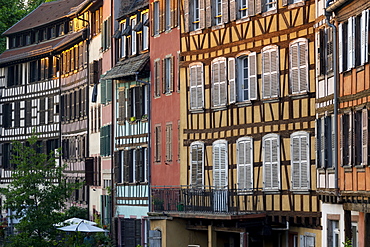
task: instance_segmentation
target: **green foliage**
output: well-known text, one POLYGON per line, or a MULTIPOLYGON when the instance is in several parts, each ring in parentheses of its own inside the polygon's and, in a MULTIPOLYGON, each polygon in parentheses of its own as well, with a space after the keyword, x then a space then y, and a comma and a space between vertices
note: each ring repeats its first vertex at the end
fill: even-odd
POLYGON ((351 240, 347 238, 345 242, 342 242, 343 246, 346 247, 352 247, 352 241, 351 240))
POLYGON ((75 206, 70 206, 65 212, 65 220, 68 219, 76 217, 77 218, 84 219, 88 219, 88 210, 89 209, 75 206))
POLYGON ((57 231, 53 224, 61 221, 64 216, 60 212, 64 207, 67 200, 75 189, 79 188, 82 185, 67 183, 66 182, 63 172, 64 167, 56 166, 55 158, 56 154, 53 153, 47 154, 37 152, 37 136, 34 135, 24 144, 15 141, 12 152, 11 163, 15 168, 12 173, 12 179, 8 187, 0 191, 6 198, 4 208, 10 209, 16 214, 11 217, 16 219, 20 219, 20 223, 16 225, 16 229, 20 233, 11 237, 9 246, 15 246, 19 247, 26 246, 31 246, 35 247, 42 246, 50 246, 50 241, 55 238, 57 231))

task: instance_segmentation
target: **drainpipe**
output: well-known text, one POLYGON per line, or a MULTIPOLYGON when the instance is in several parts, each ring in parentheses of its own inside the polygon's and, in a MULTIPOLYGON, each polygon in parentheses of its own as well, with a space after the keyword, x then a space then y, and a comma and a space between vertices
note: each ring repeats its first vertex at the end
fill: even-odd
POLYGON ((334 87, 334 134, 335 132, 334 139, 334 154, 335 152, 333 159, 334 163, 335 179, 335 189, 337 194, 338 192, 338 136, 337 138, 338 132, 338 90, 337 86, 338 82, 338 71, 337 66, 338 68, 337 53, 337 29, 335 25, 330 22, 330 19, 332 12, 329 7, 330 7, 329 3, 333 1, 331 0, 327 0, 326 3, 325 13, 326 19, 327 24, 332 28, 333 32, 333 57, 334 87))

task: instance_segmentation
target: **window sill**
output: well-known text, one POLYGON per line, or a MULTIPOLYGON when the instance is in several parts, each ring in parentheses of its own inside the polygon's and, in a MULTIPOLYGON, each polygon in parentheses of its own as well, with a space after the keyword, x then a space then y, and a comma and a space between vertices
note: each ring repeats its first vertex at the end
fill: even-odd
POLYGON ((263 103, 268 103, 279 102, 280 98, 278 97, 274 97, 276 98, 267 98, 262 100, 263 103))
POLYGON ((301 7, 305 5, 305 1, 300 1, 302 2, 293 3, 288 5, 288 9, 292 9, 297 7, 301 7))
POLYGON ((290 191, 294 194, 300 195, 309 194, 310 194, 310 191, 307 189, 291 189, 290 191))
POLYGON ((253 190, 241 190, 236 193, 239 195, 253 195, 254 191, 253 193, 253 190))
POLYGON ((263 192, 265 194, 280 194, 280 190, 276 189, 264 189, 263 192))
POLYGON ((221 105, 223 106, 215 106, 211 108, 213 111, 217 111, 226 110, 227 108, 227 106, 225 105, 221 105))
POLYGON ((308 96, 308 92, 303 92, 305 93, 300 93, 290 94, 289 97, 293 99, 298 99, 307 98, 308 96))
POLYGON ((224 24, 220 24, 212 26, 211 30, 213 31, 218 30, 226 27, 225 26, 224 24))
POLYGON ((262 13, 262 17, 265 17, 270 15, 277 14, 277 9, 272 9, 274 10, 270 10, 266 12, 262 13))
POLYGON ((356 67, 356 72, 360 72, 364 70, 365 68, 365 66, 364 65, 360 65, 356 67))
POLYGON ((204 111, 204 109, 202 108, 198 108, 200 109, 190 109, 190 113, 203 113, 204 111))
POLYGON ((202 30, 201 29, 197 29, 197 30, 190 31, 189 35, 191 36, 201 34, 202 32, 202 30))
POLYGON ((346 76, 344 77, 352 75, 352 69, 348 69, 350 70, 347 70, 342 73, 344 75, 342 76, 346 76))
POLYGON ((250 17, 248 16, 249 17, 244 17, 237 20, 236 19, 236 24, 244 23, 250 21, 250 17))
POLYGON ((252 101, 251 100, 248 100, 244 101, 235 103, 236 106, 239 107, 251 106, 252 105, 252 101))
POLYGON ((318 173, 321 174, 325 174, 325 169, 321 167, 320 167, 318 168, 317 169, 318 173))
POLYGON ((327 171, 329 174, 334 174, 335 172, 335 168, 333 167, 329 167, 328 166, 327 171))
POLYGON ((365 164, 363 164, 355 166, 357 172, 365 172, 366 168, 365 170, 366 166, 365 164))

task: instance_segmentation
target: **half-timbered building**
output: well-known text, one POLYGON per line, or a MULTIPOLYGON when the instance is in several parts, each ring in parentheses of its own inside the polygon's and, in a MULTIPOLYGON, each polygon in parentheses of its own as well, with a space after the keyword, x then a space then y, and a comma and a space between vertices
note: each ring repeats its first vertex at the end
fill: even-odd
MULTIPOLYGON (((105 143, 106 151, 113 155, 114 164, 113 197, 113 209, 115 240, 117 246, 128 246, 147 245, 147 236, 148 222, 147 218, 149 195, 148 181, 149 177, 148 169, 149 165, 149 90, 149 17, 148 0, 133 0, 131 1, 121 1, 121 8, 117 20, 120 26, 114 31, 115 57, 118 61, 113 68, 103 75, 101 94, 107 96, 106 101, 111 101, 113 127, 107 126, 107 133, 112 133, 112 143, 108 145, 109 140, 105 143), (106 87, 102 87, 106 83, 106 87)), ((102 127, 100 132, 104 131, 102 127)))
MULTIPOLYGON (((9 29, 4 34, 7 38, 7 50, 0 55, 0 67, 1 81, 0 86, 1 132, 0 136, 1 174, 2 185, 10 178, 12 168, 10 164, 10 158, 11 144, 14 140, 25 141, 33 132, 38 134, 41 151, 49 153, 60 146, 61 133, 63 129, 60 125, 60 115, 62 115, 63 121, 67 121, 64 111, 64 106, 60 99, 60 86, 66 84, 65 78, 67 72, 80 69, 83 64, 83 53, 85 32, 81 29, 75 29, 76 22, 75 15, 80 13, 81 9, 89 1, 61 1, 44 3, 9 29), (70 51, 68 57, 74 61, 73 68, 66 64, 66 51, 70 51)), ((79 112, 69 109, 68 121, 77 116, 83 116, 84 105, 80 103, 79 112)), ((68 153, 77 155, 76 150, 68 150, 64 149, 63 156, 68 153)))
POLYGON ((370 186, 369 179, 370 171, 368 165, 369 150, 368 146, 369 104, 369 15, 370 3, 366 1, 334 1, 327 3, 323 1, 318 1, 318 6, 316 32, 317 61, 316 68, 317 85, 316 104, 317 112, 316 116, 317 140, 316 160, 317 166, 317 184, 319 197, 322 203, 322 218, 323 236, 322 246, 338 246, 347 241, 351 241, 352 246, 369 246, 370 242, 368 232, 370 228, 369 207, 368 202, 370 186))
POLYGON ((181 31, 180 82, 181 114, 180 118, 181 148, 180 185, 175 188, 152 188, 151 229, 161 231, 162 246, 321 246, 320 204, 316 194, 315 143, 315 42, 315 1, 292 1, 182 0, 180 6, 181 31), (182 240, 173 236, 180 235, 182 240))

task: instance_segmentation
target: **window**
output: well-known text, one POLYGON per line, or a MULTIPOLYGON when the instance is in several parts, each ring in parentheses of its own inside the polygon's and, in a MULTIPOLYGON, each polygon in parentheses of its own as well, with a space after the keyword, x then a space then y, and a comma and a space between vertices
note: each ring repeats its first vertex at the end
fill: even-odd
POLYGON ((155 162, 160 162, 161 160, 161 126, 159 125, 157 126, 155 126, 155 137, 154 158, 155 162))
POLYGON ((352 112, 348 112, 350 113, 345 113, 341 115, 340 122, 341 133, 340 140, 340 144, 341 144, 340 148, 341 160, 341 164, 342 166, 346 166, 351 165, 352 161, 351 156, 352 158, 352 145, 353 147, 352 140, 352 133, 353 129, 352 122, 352 112))
POLYGON ((166 94, 173 92, 173 58, 172 56, 164 59, 163 62, 164 67, 163 70, 163 93, 166 94))
POLYGON ((334 130, 333 126, 334 122, 333 119, 334 115, 328 116, 316 119, 316 163, 319 168, 329 168, 333 167, 334 144, 333 140, 334 136, 334 130))
POLYGON ((25 103, 25 123, 26 127, 30 127, 32 124, 32 101, 30 100, 26 100, 25 103))
POLYGON ((275 134, 269 134, 264 136, 262 140, 263 142, 263 175, 264 179, 263 183, 264 187, 264 190, 276 190, 280 189, 280 144, 279 135, 275 134))
POLYGON ((170 123, 168 124, 166 124, 166 156, 166 161, 167 161, 171 162, 172 160, 173 153, 172 144, 172 124, 170 123))
POLYGON ((290 145, 291 143, 291 158, 292 190, 308 190, 310 186, 310 159, 309 154, 310 150, 309 143, 309 134, 306 132, 296 132, 291 135, 290 145))
POLYGON ((108 79, 109 80, 103 80, 105 79, 101 80, 101 102, 102 104, 106 104, 112 101, 112 80, 108 79))
POLYGON ((226 189, 228 185, 228 156, 227 141, 223 140, 219 140, 214 142, 212 147, 213 149, 213 186, 217 189, 226 189))
POLYGON ((147 181, 148 154, 148 149, 145 147, 140 147, 138 148, 121 151, 120 150, 119 164, 123 164, 123 169, 117 173, 122 175, 122 179, 118 178, 118 183, 123 182, 131 183, 138 182, 143 182, 147 181))
POLYGON ((275 0, 263 0, 263 5, 262 7, 264 12, 271 11, 269 10, 274 10, 276 9, 276 5, 277 1, 275 0))
POLYGON ((275 98, 279 96, 279 51, 277 46, 269 46, 262 49, 262 79, 263 85, 262 89, 263 93, 263 98, 266 99, 271 98, 275 98))
POLYGON ((143 26, 142 39, 143 45, 142 43, 143 50, 147 50, 149 47, 149 29, 148 24, 149 26, 148 16, 148 12, 144 13, 143 12, 142 18, 143 26))
POLYGON ((328 220, 327 224, 327 246, 330 247, 339 247, 341 244, 339 233, 339 221, 335 220, 328 220))
POLYGON ((249 137, 242 137, 237 140, 237 169, 238 189, 242 191, 246 191, 253 190, 253 139, 249 137))
POLYGON ((135 86, 137 87, 133 87, 128 90, 127 114, 129 114, 130 120, 131 121, 133 121, 141 119, 144 114, 147 114, 146 110, 147 110, 146 104, 147 102, 147 89, 146 91, 147 86, 135 86))
POLYGON ((18 85, 22 85, 23 75, 23 64, 18 64, 16 65, 15 65, 7 67, 7 86, 9 87, 18 85))
POLYGON ((2 124, 3 128, 10 128, 12 124, 12 111, 11 104, 7 103, 2 105, 2 124))
POLYGON ((166 30, 170 30, 172 25, 171 20, 172 22, 171 13, 171 0, 164 0, 165 2, 165 28, 166 30))
POLYGON ((160 31, 160 13, 159 1, 155 1, 153 4, 153 12, 154 10, 153 17, 153 29, 154 35, 158 35, 160 31))
POLYGON ((204 185, 204 143, 202 142, 192 142, 190 146, 190 180, 191 178, 190 185, 193 187, 199 187, 204 185))
POLYGON ((357 247, 359 246, 358 235, 358 223, 356 222, 353 222, 351 223, 352 227, 351 226, 352 233, 352 242, 351 240, 352 247, 357 247))
POLYGON ((212 71, 211 77, 212 93, 212 102, 213 107, 223 106, 226 105, 227 101, 227 93, 226 72, 226 59, 224 58, 218 58, 212 61, 211 69, 212 71))
POLYGON ((111 154, 111 125, 107 125, 100 128, 100 155, 103 156, 110 156, 111 154))
POLYGON ((230 92, 229 98, 229 102, 232 103, 236 101, 241 102, 246 101, 253 100, 257 99, 257 72, 256 53, 251 53, 248 55, 242 55, 236 58, 236 68, 237 74, 236 79, 236 86, 234 86, 235 81, 232 77, 235 73, 235 67, 234 63, 235 63, 233 59, 229 59, 229 67, 228 65, 229 74, 228 72, 230 92))
POLYGON ((303 247, 315 247, 315 236, 307 235, 300 235, 300 246, 303 247))
POLYGON ((189 74, 190 94, 190 109, 194 110, 198 109, 202 109, 204 106, 204 91, 203 86, 204 88, 203 77, 203 64, 197 63, 195 64, 191 64, 189 67, 189 74))
POLYGON ((316 45, 317 49, 316 53, 317 55, 316 70, 316 75, 323 75, 333 71, 333 65, 334 67, 333 58, 333 32, 332 28, 327 28, 325 29, 320 29, 318 33, 317 31, 316 38, 316 45))
POLYGON ((14 102, 14 127, 20 127, 20 103, 21 102, 18 101, 14 102))
POLYGON ((137 52, 137 33, 134 29, 135 25, 136 27, 137 20, 138 19, 134 18, 131 20, 132 34, 131 32, 132 37, 131 39, 132 43, 131 48, 132 48, 131 55, 135 55, 137 52))
POLYGON ((160 73, 161 69, 160 64, 160 59, 156 59, 154 62, 154 95, 155 97, 159 97, 160 95, 161 82, 160 73))
POLYGON ((126 22, 122 22, 121 25, 122 34, 121 39, 121 57, 125 57, 126 55, 126 35, 124 35, 124 33, 127 27, 126 24, 126 22))
POLYGON ((248 0, 238 0, 238 18, 244 18, 248 16, 248 0))
MULTIPOLYGON (((144 237, 144 225, 145 221, 141 219, 125 218, 117 218, 121 221, 120 223, 121 229, 119 229, 119 231, 124 234, 122 234, 120 239, 119 246, 137 246, 142 244, 142 242, 141 242, 144 237)), ((149 245, 152 246, 159 246, 157 245, 149 245)))
POLYGON ((193 0, 191 1, 190 2, 190 30, 192 31, 200 29, 200 6, 201 0, 193 0))
POLYGON ((223 4, 222 0, 214 0, 214 24, 217 25, 222 24, 222 4, 223 4))
POLYGON ((292 42, 289 49, 290 55, 290 80, 291 92, 294 94, 308 92, 308 81, 309 83, 308 76, 309 71, 308 68, 308 43, 307 39, 299 39, 292 42))

